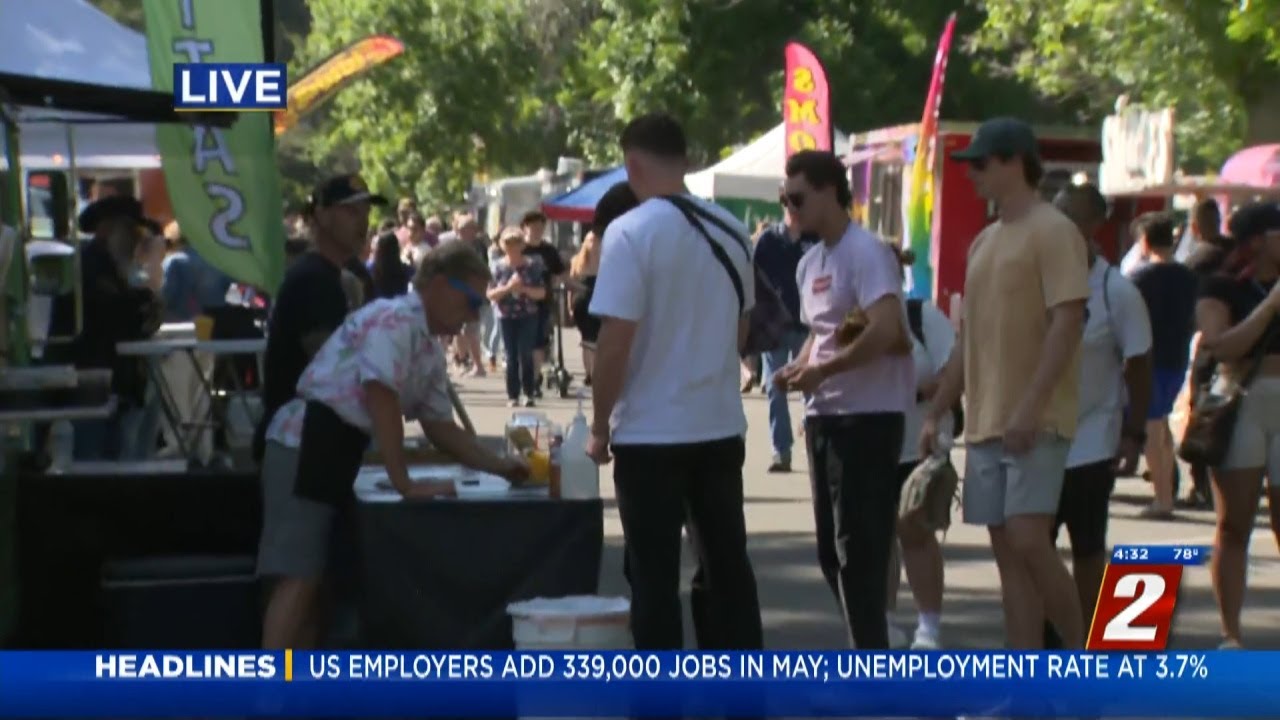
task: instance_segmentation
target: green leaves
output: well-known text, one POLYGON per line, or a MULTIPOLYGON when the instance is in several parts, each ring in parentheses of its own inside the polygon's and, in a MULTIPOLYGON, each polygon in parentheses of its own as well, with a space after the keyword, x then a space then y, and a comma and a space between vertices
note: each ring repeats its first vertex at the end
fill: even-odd
POLYGON ((1180 159, 1193 170, 1216 168, 1229 153, 1274 131, 1259 123, 1267 96, 1280 91, 1280 69, 1274 32, 1280 0, 1250 0, 1243 11, 1238 0, 1063 0, 1052 4, 1028 0, 984 0, 988 19, 974 39, 974 46, 1054 100, 1079 102, 1087 119, 1098 121, 1112 110, 1117 97, 1126 93, 1133 102, 1157 107, 1172 106, 1176 112, 1180 159))

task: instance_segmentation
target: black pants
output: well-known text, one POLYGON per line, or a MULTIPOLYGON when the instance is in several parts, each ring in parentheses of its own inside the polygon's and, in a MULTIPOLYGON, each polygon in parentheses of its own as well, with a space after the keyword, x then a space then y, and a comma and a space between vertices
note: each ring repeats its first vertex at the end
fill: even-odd
MULTIPOLYGON (((705 575, 700 561, 690 582, 690 596, 691 614, 694 626, 695 641, 699 649, 717 649, 720 644, 715 638, 714 622, 709 605, 705 575)), ((634 587, 627 551, 624 546, 623 563, 623 574, 629 586, 634 587)))
MULTIPOLYGON (((1050 535, 1055 545, 1061 530, 1065 525, 1070 539, 1072 556, 1076 558, 1088 558, 1107 552, 1107 531, 1109 519, 1109 503, 1116 481, 1114 461, 1107 460, 1066 469, 1058 512, 1050 535)), ((1062 649, 1062 642, 1051 622, 1046 621, 1044 639, 1045 649, 1062 649)))
POLYGON ((805 435, 809 460, 820 569, 841 606, 851 643, 861 650, 889 649, 886 615, 887 571, 895 535, 899 495, 898 468, 904 432, 904 416, 899 413, 873 413, 854 415, 807 417, 805 435))
POLYGON ((714 625, 714 630, 699 628, 699 645, 708 644, 704 649, 749 650, 763 648, 761 619, 755 577, 747 554, 742 469, 746 449, 742 437, 679 445, 614 445, 616 496, 626 544, 626 569, 632 588, 631 626, 636 649, 671 650, 683 648, 682 611, 679 594, 682 526, 688 525, 702 576, 695 578, 695 615, 714 625))

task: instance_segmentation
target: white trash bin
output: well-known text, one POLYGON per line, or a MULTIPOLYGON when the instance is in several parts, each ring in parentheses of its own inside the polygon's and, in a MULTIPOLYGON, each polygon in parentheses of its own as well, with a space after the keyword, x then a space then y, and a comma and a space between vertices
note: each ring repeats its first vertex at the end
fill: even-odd
MULTIPOLYGON (((517 650, 526 651, 622 650, 634 648, 629 626, 630 604, 629 599, 618 597, 583 596, 568 596, 557 598, 539 598, 510 604, 507 609, 512 619, 514 644, 517 650)), ((521 715, 522 720, 551 720, 521 715)), ((555 720, 593 720, 590 718, 559 718, 555 720)))
POLYGON ((508 606, 508 614, 512 617, 514 646, 519 650, 617 650, 633 648, 629 625, 630 604, 628 599, 619 597, 569 596, 558 598, 540 598, 514 603, 508 606))

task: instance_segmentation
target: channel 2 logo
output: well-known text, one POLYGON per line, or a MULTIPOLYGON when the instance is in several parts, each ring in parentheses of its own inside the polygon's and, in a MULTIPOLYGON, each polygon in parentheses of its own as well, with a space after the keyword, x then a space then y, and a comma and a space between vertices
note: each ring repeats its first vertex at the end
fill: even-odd
POLYGON ((277 111, 287 108, 287 68, 282 64, 248 63, 182 63, 173 65, 174 109, 180 111, 204 111, 215 110, 238 111, 277 111))
POLYGON ((1202 565, 1208 557, 1207 548, 1182 546, 1118 546, 1114 550, 1106 570, 1086 644, 1086 650, 1111 651, 1157 651, 1166 649, 1184 567, 1202 565))

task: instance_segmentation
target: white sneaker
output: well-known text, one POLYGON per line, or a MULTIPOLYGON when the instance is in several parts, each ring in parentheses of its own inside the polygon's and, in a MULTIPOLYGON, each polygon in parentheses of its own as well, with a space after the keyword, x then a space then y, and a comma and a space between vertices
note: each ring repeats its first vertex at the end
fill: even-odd
POLYGON ((1243 646, 1239 641, 1231 639, 1226 639, 1219 645, 1218 649, 1223 651, 1238 650, 1243 650, 1243 646))
POLYGON ((940 639, 938 633, 923 627, 918 627, 915 633, 911 646, 911 650, 929 651, 941 649, 940 639))
POLYGON ((905 631, 895 625, 891 624, 888 627, 888 632, 889 644, 891 649, 901 649, 906 648, 910 645, 910 641, 905 631))

